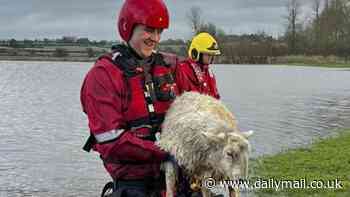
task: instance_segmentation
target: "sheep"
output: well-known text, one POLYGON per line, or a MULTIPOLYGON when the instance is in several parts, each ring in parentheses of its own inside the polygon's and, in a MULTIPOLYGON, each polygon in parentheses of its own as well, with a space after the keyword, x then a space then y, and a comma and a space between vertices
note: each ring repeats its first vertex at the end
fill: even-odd
MULTIPOLYGON (((186 173, 191 177, 196 177, 202 181, 210 177, 217 181, 226 179, 237 180, 238 178, 247 177, 248 171, 248 161, 250 146, 247 139, 253 132, 240 132, 237 127, 237 121, 233 114, 224 106, 222 102, 212 97, 193 92, 187 92, 176 98, 166 114, 162 127, 162 132, 157 143, 160 148, 173 154, 178 164, 183 167, 186 173)), ((176 172, 174 167, 169 161, 164 164, 166 178, 167 196, 173 196, 176 179, 176 172)), ((204 197, 211 196, 210 190, 202 186, 201 190, 204 197)))

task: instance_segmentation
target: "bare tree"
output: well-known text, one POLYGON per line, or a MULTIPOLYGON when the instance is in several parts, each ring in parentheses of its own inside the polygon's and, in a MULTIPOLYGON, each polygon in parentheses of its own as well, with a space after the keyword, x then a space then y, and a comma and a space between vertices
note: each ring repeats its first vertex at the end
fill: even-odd
POLYGON ((200 27, 199 32, 206 32, 214 36, 215 36, 217 32, 217 28, 215 24, 214 26, 214 24, 209 22, 210 23, 205 24, 204 22, 200 27))
POLYGON ((202 24, 202 12, 200 8, 201 7, 198 7, 194 6, 190 8, 190 10, 187 15, 188 21, 194 34, 198 33, 200 31, 202 24))
POLYGON ((313 7, 312 5, 315 17, 315 20, 318 21, 320 20, 321 2, 321 0, 313 0, 313 7))
POLYGON ((297 28, 299 21, 299 17, 301 10, 301 6, 299 1, 297 0, 289 0, 288 4, 287 5, 288 14, 287 19, 288 23, 287 36, 290 48, 291 53, 296 53, 297 32, 297 28))
POLYGON ((314 19, 314 29, 313 27, 315 37, 314 41, 314 45, 316 48, 317 53, 319 50, 321 35, 321 22, 320 18, 321 8, 321 0, 313 0, 313 4, 312 6, 313 10, 314 14, 313 12, 315 18, 314 19))
POLYGON ((325 2, 325 8, 326 10, 329 9, 329 0, 325 0, 324 4, 325 2))

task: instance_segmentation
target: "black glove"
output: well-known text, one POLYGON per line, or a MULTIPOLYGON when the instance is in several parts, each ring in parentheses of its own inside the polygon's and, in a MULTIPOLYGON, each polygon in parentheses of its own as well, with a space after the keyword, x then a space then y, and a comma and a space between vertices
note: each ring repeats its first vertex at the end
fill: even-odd
POLYGON ((175 158, 172 154, 168 153, 167 154, 164 160, 165 161, 169 161, 173 163, 177 163, 176 159, 175 158))

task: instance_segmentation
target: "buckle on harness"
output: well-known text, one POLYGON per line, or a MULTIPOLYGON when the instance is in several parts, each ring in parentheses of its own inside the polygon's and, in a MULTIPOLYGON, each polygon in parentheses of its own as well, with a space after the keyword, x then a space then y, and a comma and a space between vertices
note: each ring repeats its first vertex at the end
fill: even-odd
POLYGON ((94 144, 98 143, 97 142, 95 138, 91 133, 89 137, 87 140, 82 149, 87 152, 90 152, 94 144))

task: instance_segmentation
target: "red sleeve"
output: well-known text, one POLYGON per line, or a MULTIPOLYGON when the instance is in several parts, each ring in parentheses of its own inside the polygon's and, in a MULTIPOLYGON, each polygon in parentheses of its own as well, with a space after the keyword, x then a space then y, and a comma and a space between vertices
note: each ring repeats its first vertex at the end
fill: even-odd
POLYGON ((123 89, 123 84, 119 83, 117 87, 113 84, 108 72, 104 67, 95 66, 90 70, 85 79, 82 87, 81 94, 81 100, 84 112, 88 115, 89 125, 90 131, 94 134, 98 134, 103 132, 112 130, 118 128, 122 128, 125 124, 123 120, 122 113, 123 106, 125 103, 124 99, 122 95, 123 89))
POLYGON ((184 78, 181 68, 182 66, 181 64, 183 63, 180 63, 176 65, 175 72, 175 80, 177 88, 178 88, 179 94, 182 94, 184 91, 183 77, 184 78))
MULTIPOLYGON (((126 88, 120 71, 114 67, 102 66, 94 66, 87 75, 84 81, 81 92, 81 99, 83 110, 87 114, 89 122, 89 127, 92 134, 98 134, 115 129, 119 129, 124 128, 125 122, 123 118, 123 110, 126 109, 127 103, 126 88)), ((142 163, 155 162, 164 160, 167 154, 167 153, 159 149, 153 142, 141 139, 133 135, 131 132, 126 131, 115 141, 104 144, 96 144, 94 148, 96 150, 100 153, 102 157, 111 160, 135 161, 142 163)))
POLYGON ((181 94, 186 91, 198 91, 198 89, 195 83, 197 83, 193 70, 188 63, 184 62, 180 62, 182 63, 177 64, 175 72, 175 80, 180 94, 181 94))

